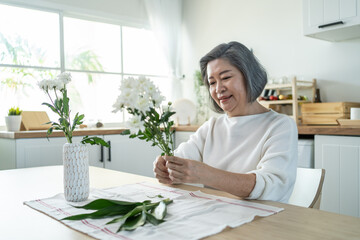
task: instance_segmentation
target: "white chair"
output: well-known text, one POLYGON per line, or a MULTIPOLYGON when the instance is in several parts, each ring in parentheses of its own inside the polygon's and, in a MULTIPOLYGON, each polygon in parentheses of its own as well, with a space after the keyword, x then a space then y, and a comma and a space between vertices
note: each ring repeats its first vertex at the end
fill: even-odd
POLYGON ((288 203, 294 205, 310 208, 319 208, 320 204, 320 199, 322 187, 325 175, 325 169, 297 168, 297 175, 292 195, 291 195, 288 203))

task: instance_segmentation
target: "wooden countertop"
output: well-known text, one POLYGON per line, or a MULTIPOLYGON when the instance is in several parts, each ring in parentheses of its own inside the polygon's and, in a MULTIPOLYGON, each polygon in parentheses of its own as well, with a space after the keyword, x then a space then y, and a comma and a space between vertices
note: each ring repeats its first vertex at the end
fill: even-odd
POLYGON ((298 127, 298 131, 299 135, 339 135, 356 136, 360 136, 360 127, 355 127, 335 126, 317 126, 299 125, 298 127))
MULTIPOLYGON (((123 132, 126 128, 85 128, 83 129, 77 129, 73 132, 73 136, 99 135, 104 135, 119 134, 123 132)), ((0 131, 0 138, 16 139, 27 138, 42 138, 46 137, 46 130, 39 130, 35 131, 20 131, 16 132, 0 131)), ((195 132, 198 128, 200 126, 193 125, 189 125, 191 126, 176 126, 175 129, 177 131, 186 131, 195 132)), ((64 137, 64 133, 61 131, 55 131, 48 137, 64 137)))
MULTIPOLYGON (((335 135, 356 136, 360 136, 360 127, 331 126, 316 126, 298 125, 298 131, 299 135, 335 135)), ((74 131, 73 136, 99 135, 104 135, 119 134, 125 130, 125 128, 88 128, 86 129, 78 129, 74 131)), ((0 131, 0 138, 16 139, 27 138, 42 138, 46 137, 46 130, 40 130, 38 131, 24 131, 14 132, 0 131)), ((185 131, 194 132, 200 127, 196 125, 191 125, 189 126, 176 126, 175 129, 177 131, 185 131)), ((59 131, 55 131, 48 137, 64 137, 63 132, 59 131)))

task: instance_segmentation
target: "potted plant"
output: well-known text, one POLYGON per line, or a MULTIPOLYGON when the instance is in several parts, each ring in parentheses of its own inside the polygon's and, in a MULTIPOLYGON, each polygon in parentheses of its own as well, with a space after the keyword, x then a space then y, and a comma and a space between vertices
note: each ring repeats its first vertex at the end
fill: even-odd
POLYGON ((21 116, 22 110, 19 109, 19 107, 15 108, 16 107, 13 107, 9 109, 8 116, 5 117, 5 120, 8 132, 9 131, 18 131, 20 130, 21 120, 21 116))
POLYGON ((196 95, 197 103, 197 111, 196 122, 201 125, 204 122, 208 120, 209 116, 209 112, 208 107, 209 103, 208 102, 209 96, 208 91, 202 79, 201 72, 197 69, 194 74, 194 90, 196 95))

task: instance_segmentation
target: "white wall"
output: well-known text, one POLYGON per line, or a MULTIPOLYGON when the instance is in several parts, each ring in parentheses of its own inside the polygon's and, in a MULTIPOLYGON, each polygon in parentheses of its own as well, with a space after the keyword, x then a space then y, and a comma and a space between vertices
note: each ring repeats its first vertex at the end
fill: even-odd
POLYGON ((182 82, 184 97, 194 99, 192 92, 186 89, 193 89, 193 74, 195 69, 199 69, 199 63, 200 58, 218 44, 235 40, 240 42, 253 49, 255 54, 267 70, 269 76, 279 77, 293 75, 302 77, 306 79, 317 78, 321 94, 322 101, 355 101, 360 102, 360 39, 334 43, 303 36, 302 17, 302 0, 205 0, 184 0, 183 11, 183 44, 182 69, 186 77, 182 82))

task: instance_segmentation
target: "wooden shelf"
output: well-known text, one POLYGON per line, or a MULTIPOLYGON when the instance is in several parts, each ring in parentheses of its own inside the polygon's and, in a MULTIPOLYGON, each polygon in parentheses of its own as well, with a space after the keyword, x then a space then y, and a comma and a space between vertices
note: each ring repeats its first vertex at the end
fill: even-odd
MULTIPOLYGON (((270 100, 268 101, 259 101, 259 103, 261 103, 262 105, 281 104, 293 104, 294 101, 292 100, 270 100)), ((296 102, 301 103, 311 103, 311 101, 307 100, 299 100, 296 102)))
MULTIPOLYGON (((273 89, 278 90, 292 90, 293 86, 293 83, 288 83, 286 84, 267 84, 265 87, 265 89, 269 89, 269 90, 273 89)), ((313 83, 312 81, 308 81, 296 80, 296 85, 297 89, 309 89, 313 88, 313 83)))
POLYGON ((276 95, 280 95, 282 91, 291 91, 292 99, 282 100, 274 100, 264 101, 262 100, 258 102, 267 108, 271 108, 277 111, 281 111, 282 105, 292 105, 292 116, 296 123, 299 124, 300 115, 299 112, 299 104, 305 103, 309 103, 314 101, 316 92, 316 79, 309 81, 298 80, 294 76, 291 83, 281 84, 269 84, 265 86, 265 90, 276 90, 276 95), (312 89, 312 96, 311 101, 307 100, 298 100, 298 91, 304 89, 312 89))

